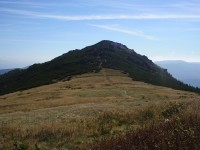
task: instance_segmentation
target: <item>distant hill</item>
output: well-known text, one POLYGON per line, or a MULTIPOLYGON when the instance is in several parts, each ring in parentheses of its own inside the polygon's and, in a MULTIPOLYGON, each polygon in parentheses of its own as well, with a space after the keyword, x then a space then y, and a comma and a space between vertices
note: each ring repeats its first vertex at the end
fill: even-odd
POLYGON ((168 71, 170 73, 176 78, 184 82, 185 83, 189 84, 196 87, 200 87, 200 63, 194 63, 182 61, 157 61, 159 62, 154 62, 164 68, 166 68, 168 71))
POLYGON ((134 80, 141 81, 152 84, 157 85, 169 87, 176 89, 189 91, 200 92, 200 89, 194 88, 183 83, 177 80, 170 75, 167 70, 160 67, 155 64, 145 56, 138 54, 133 50, 126 47, 125 45, 110 41, 104 40, 100 42, 91 46, 86 47, 80 50, 73 50, 54 59, 48 62, 41 64, 35 64, 31 66, 26 69, 17 69, 5 74, 0 76, 0 95, 20 90, 28 89, 46 84, 50 84, 62 80, 69 80, 72 76, 90 72, 97 72, 104 68, 109 68, 123 71, 124 73, 128 73, 130 77, 134 80))
POLYGON ((15 70, 13 69, 0 69, 0 75, 4 74, 12 70, 15 70))

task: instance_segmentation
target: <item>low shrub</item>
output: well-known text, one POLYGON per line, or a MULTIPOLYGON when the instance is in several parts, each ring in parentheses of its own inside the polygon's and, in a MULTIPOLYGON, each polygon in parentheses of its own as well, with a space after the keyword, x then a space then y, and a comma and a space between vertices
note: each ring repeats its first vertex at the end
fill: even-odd
POLYGON ((186 108, 186 104, 180 103, 174 103, 176 104, 172 103, 168 106, 170 107, 168 107, 162 112, 162 116, 166 118, 169 118, 176 114, 177 114, 182 110, 185 108, 186 108))
POLYGON ((185 149, 193 149, 197 150, 200 146, 200 131, 199 133, 200 127, 200 119, 196 120, 194 115, 189 117, 191 118, 186 118, 182 119, 178 117, 168 122, 164 123, 164 122, 157 124, 153 124, 147 128, 144 128, 139 130, 135 132, 130 132, 125 135, 122 135, 116 138, 116 137, 109 139, 105 139, 91 147, 92 150, 147 150, 152 149, 165 150, 172 149, 170 150, 185 149))

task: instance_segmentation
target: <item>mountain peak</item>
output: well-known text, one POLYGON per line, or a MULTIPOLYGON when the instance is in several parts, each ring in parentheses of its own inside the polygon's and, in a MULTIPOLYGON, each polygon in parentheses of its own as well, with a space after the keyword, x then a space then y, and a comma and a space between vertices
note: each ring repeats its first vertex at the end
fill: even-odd
POLYGON ((94 45, 96 46, 99 46, 103 48, 107 48, 118 49, 127 49, 125 50, 129 49, 124 45, 120 43, 115 42, 108 40, 103 40, 98 43, 94 45))
POLYGON ((71 51, 48 62, 40 64, 33 65, 26 69, 22 70, 14 70, 6 74, 0 76, 0 84, 1 86, 0 91, 0 95, 12 92, 31 88, 47 84, 53 83, 60 80, 69 80, 72 76, 90 72, 97 72, 104 68, 108 68, 122 71, 128 73, 130 77, 134 80, 140 81, 156 85, 164 86, 169 87, 176 89, 186 90, 199 92, 200 90, 189 86, 182 83, 178 81, 169 74, 166 70, 159 67, 146 57, 136 53, 134 50, 128 48, 123 44, 107 40, 103 40, 98 43, 88 47, 78 50, 71 51))

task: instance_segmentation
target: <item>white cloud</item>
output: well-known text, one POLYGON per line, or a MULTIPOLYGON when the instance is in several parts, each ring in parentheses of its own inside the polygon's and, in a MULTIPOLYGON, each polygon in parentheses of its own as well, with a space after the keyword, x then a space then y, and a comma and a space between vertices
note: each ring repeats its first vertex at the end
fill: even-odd
POLYGON ((196 15, 178 14, 148 14, 130 15, 120 15, 122 14, 116 15, 109 14, 107 15, 58 15, 46 14, 38 12, 15 9, 1 8, 0 7, 0 11, 14 14, 18 15, 22 15, 39 18, 53 19, 69 21, 73 21, 90 20, 122 20, 126 19, 133 20, 150 20, 155 19, 153 20, 160 19, 198 19, 198 20, 200 19, 200 15, 196 15))
POLYGON ((157 39, 153 36, 144 34, 142 31, 135 30, 135 31, 130 30, 122 29, 118 27, 120 25, 103 25, 89 24, 91 26, 107 30, 109 30, 123 33, 135 36, 138 36, 149 40, 153 40, 157 39))

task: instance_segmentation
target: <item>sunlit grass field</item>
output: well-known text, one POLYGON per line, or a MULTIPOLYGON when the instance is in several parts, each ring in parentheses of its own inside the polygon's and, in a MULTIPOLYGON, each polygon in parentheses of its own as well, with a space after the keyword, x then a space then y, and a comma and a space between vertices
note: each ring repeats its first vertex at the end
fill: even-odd
MULTIPOLYGON (((177 120, 181 120, 183 125, 182 118, 189 118, 196 115, 197 119, 192 119, 199 121, 198 118, 200 105, 200 95, 195 93, 175 90, 158 86, 154 86, 146 83, 134 81, 126 74, 120 71, 109 69, 103 69, 98 73, 90 73, 77 76, 62 81, 56 82, 53 84, 0 96, 0 149, 4 150, 8 149, 24 150, 28 149, 32 150, 65 149, 112 149, 117 149, 120 137, 128 136, 125 134, 144 131, 158 123, 162 123, 166 121, 172 123, 177 120)), ((132 145, 133 149, 142 148, 142 143, 140 148, 132 145)), ((196 131, 191 128, 191 134, 196 131)), ((148 147, 148 142, 143 145, 148 147)), ((160 124, 159 128, 164 127, 160 124)), ((174 148, 172 143, 172 149, 174 148)), ((126 149, 132 149, 130 147, 126 149)))

